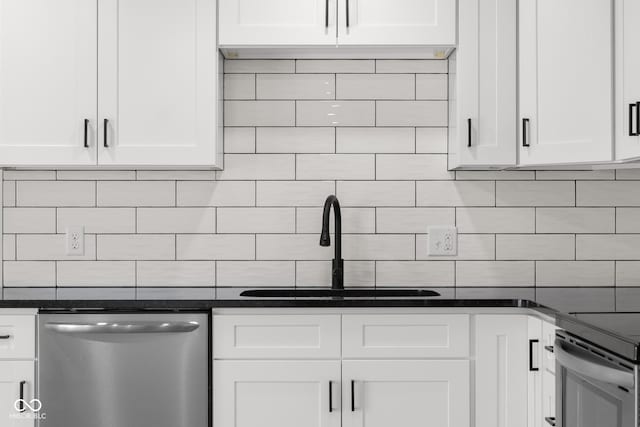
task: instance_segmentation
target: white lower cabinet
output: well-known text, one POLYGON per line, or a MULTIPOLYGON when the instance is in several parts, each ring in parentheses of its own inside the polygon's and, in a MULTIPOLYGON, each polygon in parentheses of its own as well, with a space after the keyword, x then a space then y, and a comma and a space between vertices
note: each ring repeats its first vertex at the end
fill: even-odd
POLYGON ((469 426, 470 395, 469 390, 469 361, 463 360, 383 360, 369 361, 343 361, 342 370, 342 413, 343 427, 385 427, 395 425, 405 427, 422 427, 426 424, 441 427, 464 427, 469 426))
POLYGON ((342 424, 339 406, 340 361, 238 361, 224 360, 214 362, 213 418, 215 427, 313 427, 338 427, 342 424))
POLYGON ((22 427, 35 426, 33 410, 26 405, 30 406, 35 410, 39 410, 36 403, 32 400, 35 396, 34 389, 35 367, 33 361, 0 361, 0 425, 4 427, 22 427))

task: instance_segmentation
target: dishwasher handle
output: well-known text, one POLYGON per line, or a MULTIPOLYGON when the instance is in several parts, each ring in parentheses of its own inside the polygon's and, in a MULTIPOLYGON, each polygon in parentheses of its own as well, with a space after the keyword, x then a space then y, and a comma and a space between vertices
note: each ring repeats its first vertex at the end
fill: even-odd
POLYGON ((557 362, 566 368, 574 371, 584 376, 603 382, 627 388, 633 388, 635 383, 634 376, 632 372, 627 371, 613 367, 608 364, 599 363, 597 360, 585 357, 568 349, 560 340, 555 340, 554 352, 557 362))
POLYGON ((182 333, 191 332, 199 328, 199 323, 194 321, 184 322, 137 322, 125 321, 123 322, 107 322, 85 323, 71 323, 49 322, 45 324, 45 328, 57 332, 67 334, 89 334, 93 333, 104 334, 130 334, 153 333, 182 333))

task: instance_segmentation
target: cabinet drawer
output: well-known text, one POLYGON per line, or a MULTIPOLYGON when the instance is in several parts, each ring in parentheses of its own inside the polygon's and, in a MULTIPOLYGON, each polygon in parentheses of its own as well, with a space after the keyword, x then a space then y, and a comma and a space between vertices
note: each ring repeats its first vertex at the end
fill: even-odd
POLYGON ((340 316, 336 315, 221 315, 213 317, 213 354, 215 359, 276 359, 311 358, 340 358, 340 316))
POLYGON ((35 359, 35 316, 25 315, 0 315, 0 359, 35 359))
POLYGON ((343 319, 342 332, 342 355, 347 358, 413 358, 436 357, 469 357, 469 315, 344 315, 343 319))

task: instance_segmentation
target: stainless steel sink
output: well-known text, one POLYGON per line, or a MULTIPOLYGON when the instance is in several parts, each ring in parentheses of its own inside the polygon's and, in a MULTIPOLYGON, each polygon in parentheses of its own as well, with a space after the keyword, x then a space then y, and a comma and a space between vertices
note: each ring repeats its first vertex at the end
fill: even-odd
POLYGON ((252 289, 241 292, 240 296, 246 297, 267 298, 328 298, 332 297, 351 298, 386 298, 390 297, 397 298, 403 298, 436 297, 441 295, 437 292, 424 289, 376 289, 372 288, 362 289, 353 288, 347 289, 306 289, 284 288, 282 289, 252 289))

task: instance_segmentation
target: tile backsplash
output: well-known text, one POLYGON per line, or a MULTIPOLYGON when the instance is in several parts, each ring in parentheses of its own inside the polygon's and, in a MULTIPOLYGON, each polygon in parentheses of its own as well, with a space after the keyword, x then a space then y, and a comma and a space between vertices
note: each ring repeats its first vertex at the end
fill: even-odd
POLYGON ((212 298, 220 287, 253 286, 328 286, 333 248, 320 248, 321 207, 327 194, 337 194, 343 207, 343 250, 346 286, 425 286, 439 289, 444 297, 527 297, 561 309, 580 312, 630 310, 640 303, 640 171, 550 171, 450 172, 446 170, 447 122, 447 62, 432 60, 232 60, 225 63, 225 171, 4 171, 3 202, 3 298, 212 298), (459 251, 456 257, 428 257, 426 228, 431 225, 456 225, 459 233, 459 251), (64 234, 68 225, 84 225, 86 235, 84 256, 65 256, 64 234))

